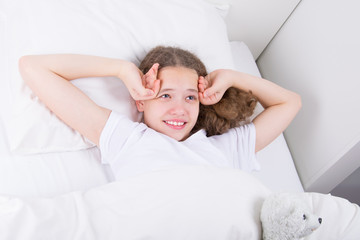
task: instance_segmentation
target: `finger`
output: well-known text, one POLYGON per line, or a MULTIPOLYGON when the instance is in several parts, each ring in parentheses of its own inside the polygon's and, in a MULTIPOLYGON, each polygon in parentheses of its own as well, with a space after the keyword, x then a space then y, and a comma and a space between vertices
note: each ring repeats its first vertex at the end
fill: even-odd
POLYGON ((204 93, 204 86, 201 84, 199 84, 198 87, 198 91, 202 93, 203 91, 204 93))
POLYGON ((157 63, 155 63, 149 70, 145 75, 144 79, 145 81, 145 86, 149 88, 152 88, 153 86, 154 81, 157 79, 157 76, 159 64, 157 63))
POLYGON ((147 98, 148 96, 153 94, 152 90, 150 89, 137 89, 133 88, 130 92, 132 96, 135 100, 143 100, 147 98))
POLYGON ((215 103, 219 101, 218 94, 219 93, 215 93, 209 97, 211 102, 215 103))
POLYGON ((200 102, 205 105, 208 105, 206 99, 203 94, 204 93, 200 92, 198 93, 200 102))
POLYGON ((213 89, 215 88, 210 87, 210 88, 205 89, 203 93, 204 93, 204 97, 209 97, 215 94, 217 92, 213 89))
POLYGON ((199 76, 198 81, 198 82, 203 84, 204 82, 204 77, 203 76, 199 76))
POLYGON ((158 78, 156 81, 155 79, 153 86, 152 90, 153 90, 155 97, 157 95, 160 89, 160 81, 158 78))
POLYGON ((211 99, 208 97, 204 97, 204 94, 200 92, 199 93, 199 98, 200 102, 204 105, 209 105, 213 104, 211 99))
POLYGON ((200 98, 201 103, 205 105, 212 105, 218 103, 221 99, 222 96, 221 95, 219 92, 215 92, 215 93, 209 96, 205 96, 204 92, 200 98))
POLYGON ((144 74, 147 75, 156 75, 158 70, 159 65, 158 63, 154 63, 150 69, 144 74))
POLYGON ((204 91, 210 87, 210 86, 209 82, 203 77, 202 76, 200 81, 199 81, 201 85, 201 91, 204 92, 206 92, 204 91))
POLYGON ((151 89, 153 92, 153 94, 157 95, 158 91, 159 93, 160 87, 160 81, 161 80, 157 79, 156 80, 151 83, 153 84, 148 84, 144 87, 147 89, 151 89))
POLYGON ((203 87, 208 88, 210 85, 210 83, 205 77, 201 76, 201 80, 199 81, 205 86, 203 87))
POLYGON ((200 93, 204 92, 205 88, 204 90, 204 85, 200 83, 198 85, 198 92, 202 92, 200 93))
POLYGON ((200 102, 204 105, 213 105, 214 104, 213 101, 212 101, 208 98, 203 98, 200 102))
POLYGON ((160 64, 157 63, 153 64, 153 65, 149 71, 149 73, 152 77, 154 79, 158 78, 157 77, 158 69, 159 65, 160 64))
POLYGON ((142 99, 140 100, 145 100, 152 99, 156 97, 160 89, 160 80, 158 79, 156 80, 155 80, 152 88, 143 88, 143 90, 137 95, 139 95, 138 98, 142 99))
POLYGON ((153 63, 152 69, 154 70, 154 74, 157 75, 159 64, 160 63, 155 63, 154 65, 153 63))

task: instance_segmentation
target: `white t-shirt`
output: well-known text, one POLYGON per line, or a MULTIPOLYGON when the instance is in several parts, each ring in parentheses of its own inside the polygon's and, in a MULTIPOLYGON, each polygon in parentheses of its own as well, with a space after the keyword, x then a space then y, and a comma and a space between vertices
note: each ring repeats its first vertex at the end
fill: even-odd
POLYGON ((255 150, 255 140, 256 136, 255 127, 252 123, 236 128, 234 128, 221 135, 206 137, 205 130, 201 130, 192 135, 184 141, 180 142, 148 127, 142 123, 134 122, 119 113, 112 111, 100 137, 100 147, 102 163, 109 165, 115 179, 117 180, 154 170, 159 170, 166 167, 182 165, 209 165, 221 167, 239 168, 245 171, 259 170, 260 167, 256 159, 255 150))

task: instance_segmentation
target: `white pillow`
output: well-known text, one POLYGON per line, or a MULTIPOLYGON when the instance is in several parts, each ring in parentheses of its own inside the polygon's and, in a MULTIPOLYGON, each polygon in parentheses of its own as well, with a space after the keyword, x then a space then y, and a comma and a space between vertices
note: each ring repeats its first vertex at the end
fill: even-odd
POLYGON ((220 15, 225 19, 229 12, 230 8, 229 0, 205 0, 208 2, 214 5, 220 15))
POLYGON ((249 48, 244 42, 240 41, 231 41, 230 43, 234 64, 237 71, 243 72, 259 77, 261 77, 261 75, 254 58, 249 48))
MULTIPOLYGON (((68 1, 46 0, 19 0, 5 2, 0 10, 5 19, 5 46, 6 52, 0 56, 0 63, 7 63, 9 67, 4 76, 8 75, 7 81, 11 84, 12 96, 12 111, 5 120, 11 150, 20 153, 32 153, 66 151, 71 151, 95 146, 68 127, 46 109, 23 83, 19 74, 17 64, 20 57, 27 54, 73 53, 98 55, 125 59, 138 64, 149 50, 159 44, 166 45, 179 46, 194 52, 203 60, 209 71, 219 68, 234 68, 224 21, 212 5, 201 0, 131 0, 96 0, 90 1, 80 0, 68 1)), ((106 82, 101 78, 91 80, 95 88, 89 89, 86 82, 78 84, 81 89, 87 88, 86 91, 97 100, 102 100, 101 105, 122 112, 137 121, 140 117, 133 105, 133 101, 120 81, 110 80, 106 82), (120 91, 114 90, 115 86, 120 91)))
POLYGON ((20 199, 0 197, 0 230, 0 239, 13 239, 15 229, 29 240, 36 240, 46 235, 46 239, 59 240, 70 239, 74 240, 85 239, 116 239, 201 240, 261 239, 260 209, 263 201, 269 193, 268 189, 258 180, 247 173, 235 169, 231 169, 201 166, 184 166, 169 168, 151 172, 101 186, 85 192, 74 192, 54 198, 40 199, 20 199))

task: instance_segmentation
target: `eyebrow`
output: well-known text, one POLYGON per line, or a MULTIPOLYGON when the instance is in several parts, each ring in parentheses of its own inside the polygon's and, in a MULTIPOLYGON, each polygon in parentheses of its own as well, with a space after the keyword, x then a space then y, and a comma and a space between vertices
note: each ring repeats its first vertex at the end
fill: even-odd
MULTIPOLYGON (((158 94, 160 94, 164 92, 168 92, 175 91, 175 89, 171 88, 163 88, 165 89, 161 89, 158 94)), ((198 93, 198 90, 197 89, 189 88, 190 89, 186 89, 186 91, 197 93, 198 93)))

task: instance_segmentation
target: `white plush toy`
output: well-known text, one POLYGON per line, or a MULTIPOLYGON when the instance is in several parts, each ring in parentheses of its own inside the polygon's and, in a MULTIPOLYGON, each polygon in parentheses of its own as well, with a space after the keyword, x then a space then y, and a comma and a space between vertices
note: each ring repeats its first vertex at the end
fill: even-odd
POLYGON ((260 216, 263 230, 263 240, 297 240, 309 235, 320 226, 322 219, 312 213, 310 206, 308 205, 303 197, 302 193, 273 193, 268 196, 263 203, 260 216))

